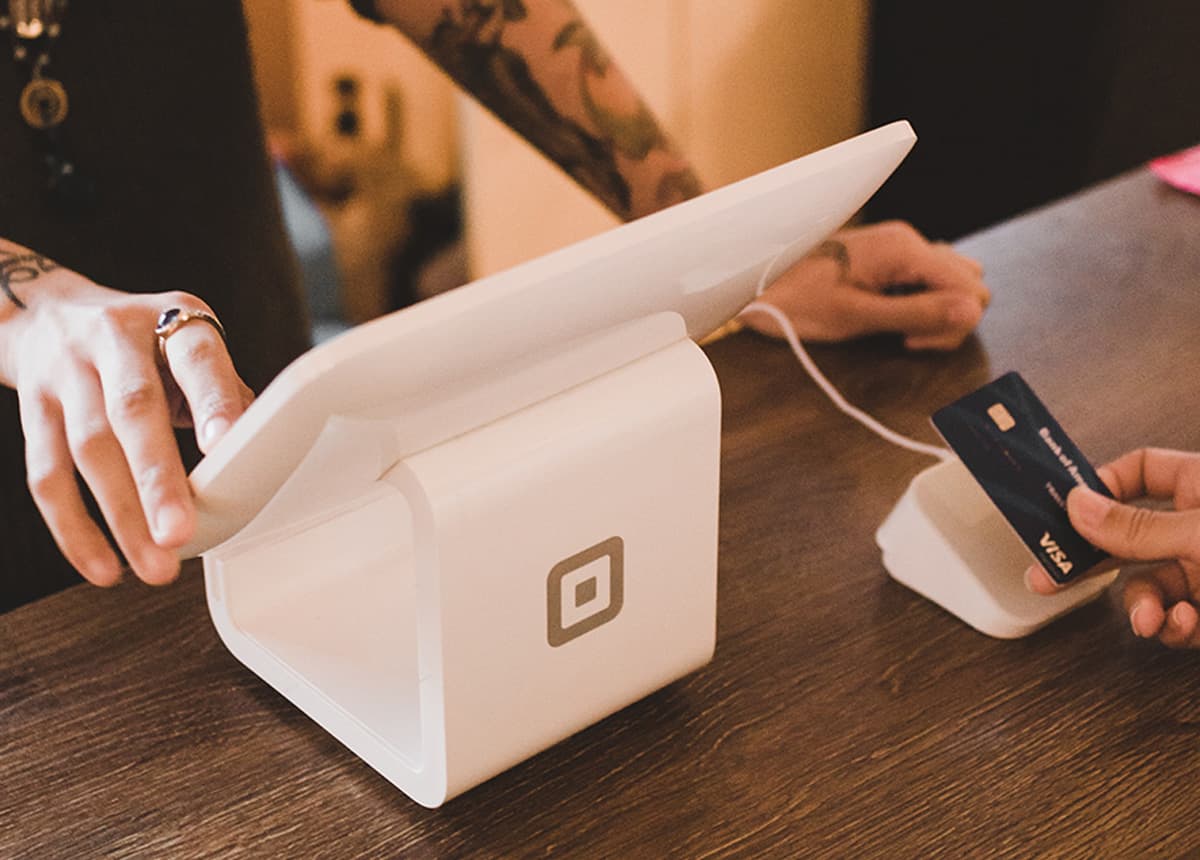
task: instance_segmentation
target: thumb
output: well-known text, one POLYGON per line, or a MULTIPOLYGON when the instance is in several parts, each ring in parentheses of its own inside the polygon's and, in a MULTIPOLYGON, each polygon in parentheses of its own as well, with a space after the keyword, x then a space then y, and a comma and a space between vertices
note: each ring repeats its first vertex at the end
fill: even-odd
POLYGON ((1075 487, 1067 497, 1067 509, 1071 522, 1082 536, 1101 549, 1117 557, 1133 560, 1151 560, 1181 558, 1195 558, 1200 556, 1200 509, 1179 512, 1150 510, 1120 503, 1085 487, 1075 487))

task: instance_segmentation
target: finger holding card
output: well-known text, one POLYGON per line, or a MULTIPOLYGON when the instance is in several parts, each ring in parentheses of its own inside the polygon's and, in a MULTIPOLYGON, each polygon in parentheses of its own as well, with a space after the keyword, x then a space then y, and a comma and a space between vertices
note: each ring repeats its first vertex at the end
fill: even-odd
MULTIPOLYGON (((1025 582, 1030 591, 1038 594, 1049 595, 1055 594, 1065 585, 1055 581, 1040 564, 1032 564, 1025 573, 1025 582)), ((1097 474, 1115 498, 1124 499, 1120 492, 1120 486, 1110 464, 1097 468, 1097 474)), ((1101 574, 1118 566, 1119 553, 1117 558, 1106 559, 1085 572, 1079 578, 1101 574)), ((1076 506, 1088 495, 1085 488, 1079 488, 1067 495, 1069 518, 1073 498, 1076 506)), ((1072 518, 1071 523, 1078 529, 1078 525, 1072 518)), ((1100 496, 1094 493, 1090 495, 1100 496)))
MULTIPOLYGON (((1165 564, 1132 574, 1125 584, 1123 600, 1134 633, 1144 638, 1157 637, 1167 647, 1200 647, 1200 519, 1200 454, 1150 448, 1129 452, 1099 471, 1120 502, 1080 490, 1071 493, 1067 505, 1072 525, 1091 543, 1115 556, 1140 561, 1163 560, 1165 564), (1150 510, 1123 503, 1146 497, 1173 500, 1175 511, 1150 510)), ((1039 570, 1031 570, 1027 579, 1032 590, 1050 594, 1056 589, 1039 570)))

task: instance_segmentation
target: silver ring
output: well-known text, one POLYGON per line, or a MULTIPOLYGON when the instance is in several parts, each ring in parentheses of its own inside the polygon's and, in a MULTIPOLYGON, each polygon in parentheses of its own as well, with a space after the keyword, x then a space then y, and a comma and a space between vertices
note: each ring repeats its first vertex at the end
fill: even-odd
POLYGON ((174 307, 165 310, 160 314, 154 330, 158 340, 159 351, 163 361, 167 362, 167 355, 166 351, 167 339, 185 325, 193 321, 202 321, 212 326, 220 336, 223 342, 227 341, 226 334, 223 326, 215 316, 205 311, 199 310, 191 310, 174 307))

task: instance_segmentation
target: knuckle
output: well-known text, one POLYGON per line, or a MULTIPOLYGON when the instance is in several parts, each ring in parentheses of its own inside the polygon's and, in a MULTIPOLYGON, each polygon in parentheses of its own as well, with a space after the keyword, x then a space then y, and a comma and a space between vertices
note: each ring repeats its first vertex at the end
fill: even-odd
MULTIPOLYGON (((189 337, 180 346, 179 358, 189 364, 202 365, 212 365, 219 357, 223 348, 217 339, 210 337, 189 337)), ((197 327, 197 331, 201 330, 197 327)))
POLYGON ((1136 547, 1146 542, 1149 538, 1154 527, 1155 515, 1151 510, 1143 508, 1131 508, 1123 517, 1123 523, 1120 531, 1127 546, 1136 547))
MULTIPOLYGON (((25 384, 18 385, 18 395, 22 418, 31 421, 48 422, 62 413, 59 399, 50 386, 50 380, 60 380, 68 377, 74 368, 64 368, 62 362, 54 360, 46 377, 39 376, 25 384)), ((30 430, 26 427, 27 443, 30 430)))
POLYGON ((904 246, 909 246, 924 242, 924 237, 910 223, 900 220, 890 220, 879 223, 879 227, 882 234, 893 241, 904 246))
POLYGON ((1200 561, 1200 515, 1190 519, 1188 533, 1186 536, 1186 545, 1188 552, 1188 558, 1192 561, 1200 561))
POLYGON ((102 333, 109 336, 120 336, 134 324, 135 310, 124 302, 117 302, 99 307, 91 324, 102 333))
POLYGON ((947 328, 955 331, 964 330, 968 332, 976 327, 982 319, 983 310, 982 306, 972 301, 965 302, 960 299, 956 299, 944 308, 945 324, 947 328))
POLYGON ((193 405, 194 417, 197 424, 216 416, 223 416, 232 418, 240 412, 241 406, 241 401, 225 391, 216 390, 210 391, 199 397, 193 405))
POLYGON ((158 404, 161 393, 157 385, 149 379, 138 379, 126 382, 117 387, 108 398, 107 407, 109 417, 113 422, 144 418, 153 411, 158 404))
POLYGON ((77 356, 94 356, 104 351, 121 349, 133 339, 145 338, 147 333, 144 313, 127 302, 117 302, 99 308, 80 326, 73 331, 71 339, 73 351, 77 356))
POLYGON ((159 298, 162 302, 164 308, 179 307, 191 310, 199 310, 212 313, 210 306, 201 299, 193 294, 179 290, 173 290, 160 294, 159 298))
POLYGON ((1200 454, 1188 454, 1180 470, 1178 484, 1175 494, 1176 508, 1182 510, 1200 507, 1200 454))
POLYGON ((76 462, 92 461, 104 455, 112 435, 108 422, 97 419, 91 419, 78 422, 72 432, 68 434, 68 447, 76 462))
POLYGON ((27 467, 26 483, 30 493, 35 502, 43 510, 54 503, 68 486, 73 484, 73 477, 56 464, 30 462, 27 467))
POLYGON ((161 497, 166 494, 169 482, 169 470, 166 463, 149 463, 134 471, 134 482, 140 498, 147 499, 153 499, 161 497))

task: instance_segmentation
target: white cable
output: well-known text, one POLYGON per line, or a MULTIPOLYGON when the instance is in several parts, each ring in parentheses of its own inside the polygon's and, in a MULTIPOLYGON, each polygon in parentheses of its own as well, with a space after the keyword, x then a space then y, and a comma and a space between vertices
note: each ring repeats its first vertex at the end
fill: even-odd
POLYGON ((870 415, 848 402, 818 368, 800 342, 790 321, 779 309, 763 301, 755 301, 743 308, 742 314, 758 311, 770 315, 780 326, 795 356, 812 379, 824 392, 839 410, 853 418, 886 440, 906 449, 932 456, 942 460, 952 459, 953 455, 948 449, 920 442, 898 433, 885 426, 870 415))

